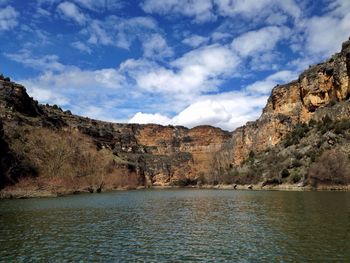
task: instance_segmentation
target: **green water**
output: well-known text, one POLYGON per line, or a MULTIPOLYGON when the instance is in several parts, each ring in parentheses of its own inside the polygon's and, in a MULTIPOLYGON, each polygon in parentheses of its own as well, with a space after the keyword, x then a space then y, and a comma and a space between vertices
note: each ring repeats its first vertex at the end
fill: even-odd
POLYGON ((196 262, 266 262, 345 261, 350 262, 350 192, 297 192, 206 190, 141 190, 55 198, 16 200, 0 200, 0 262, 177 262, 181 261, 196 262))

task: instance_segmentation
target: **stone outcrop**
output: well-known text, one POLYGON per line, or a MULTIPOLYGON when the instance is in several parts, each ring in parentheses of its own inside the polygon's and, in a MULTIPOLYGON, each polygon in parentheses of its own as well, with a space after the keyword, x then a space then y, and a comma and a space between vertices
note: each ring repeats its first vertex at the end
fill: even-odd
POLYGON ((303 72, 296 81, 283 85, 279 85, 274 88, 270 96, 261 116, 257 121, 248 123, 244 126, 239 128, 233 132, 232 142, 232 160, 233 164, 238 165, 243 162, 251 151, 256 152, 260 152, 274 146, 281 141, 288 132, 298 123, 305 123, 309 121, 314 114, 316 110, 349 99, 350 91, 350 41, 343 43, 341 52, 334 55, 327 61, 313 66, 303 72))

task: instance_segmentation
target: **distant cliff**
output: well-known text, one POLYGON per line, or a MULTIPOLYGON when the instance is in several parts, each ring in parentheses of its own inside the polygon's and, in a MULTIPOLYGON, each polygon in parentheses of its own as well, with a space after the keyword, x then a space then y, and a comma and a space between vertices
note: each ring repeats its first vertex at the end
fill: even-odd
MULTIPOLYGON (((73 115, 68 111, 63 111, 57 106, 41 105, 28 96, 24 87, 2 77, 0 81, 0 120, 4 127, 0 142, 7 146, 2 147, 1 158, 8 158, 13 151, 16 162, 3 168, 7 172, 2 172, 1 181, 1 186, 9 185, 11 188, 18 181, 35 192, 35 187, 47 190, 53 190, 57 188, 64 192, 67 187, 77 191, 85 190, 94 191, 99 188, 111 189, 122 187, 179 185, 196 184, 197 178, 210 171, 212 156, 232 137, 230 133, 211 126, 201 126, 190 129, 179 126, 172 126, 125 124, 118 124, 99 121, 73 115), (18 172, 15 176, 8 172, 18 166, 27 168, 22 173, 18 172), (90 170, 85 168, 93 164, 90 170)), ((22 187, 18 183, 15 187, 22 187)))
POLYGON ((313 185, 346 185, 350 183, 349 169, 350 145, 350 40, 342 44, 342 50, 323 63, 312 66, 301 74, 296 81, 274 87, 260 118, 243 126, 230 133, 211 126, 201 126, 190 129, 179 126, 172 126, 125 124, 110 123, 77 116, 68 111, 62 111, 58 106, 42 105, 28 96, 24 87, 12 82, 8 78, 0 77, 0 186, 5 193, 46 191, 56 193, 87 191, 91 192, 124 187, 216 184, 220 183, 274 185, 286 184, 313 185), (316 167, 323 167, 323 171, 317 171, 316 167), (331 172, 342 175, 329 176, 331 172), (338 163, 334 168, 331 163, 338 163))

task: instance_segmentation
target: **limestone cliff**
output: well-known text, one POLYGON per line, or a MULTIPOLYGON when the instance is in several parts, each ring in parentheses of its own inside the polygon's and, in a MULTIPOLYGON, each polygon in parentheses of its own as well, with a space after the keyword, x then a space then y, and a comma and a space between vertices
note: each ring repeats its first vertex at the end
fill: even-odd
POLYGON ((260 152, 274 146, 282 140, 289 131, 298 123, 305 123, 309 121, 317 109, 349 99, 350 89, 350 41, 343 43, 341 52, 334 55, 327 61, 310 67, 301 74, 298 79, 287 84, 277 86, 273 89, 271 94, 261 116, 257 121, 248 123, 244 126, 234 131, 232 141, 232 162, 236 165, 241 164, 247 157, 251 151, 260 152))

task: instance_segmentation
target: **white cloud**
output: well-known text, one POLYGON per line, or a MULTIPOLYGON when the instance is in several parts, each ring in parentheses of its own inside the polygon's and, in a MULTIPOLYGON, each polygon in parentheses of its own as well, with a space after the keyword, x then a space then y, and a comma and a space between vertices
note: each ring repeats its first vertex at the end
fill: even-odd
POLYGON ((195 22, 206 22, 214 20, 219 16, 228 17, 234 17, 239 16, 250 19, 269 19, 271 24, 280 24, 287 21, 281 16, 274 16, 277 12, 286 14, 290 17, 297 19, 300 17, 301 13, 300 9, 294 0, 286 0, 282 1, 276 0, 243 0, 199 0, 195 1, 191 0, 144 0, 141 6, 145 12, 166 15, 172 14, 173 15, 181 15, 189 17, 193 17, 195 22))
POLYGON ((175 94, 180 97, 194 96, 200 93, 215 90, 218 85, 227 74, 231 73, 239 63, 239 59, 233 53, 229 48, 218 45, 211 45, 187 53, 183 56, 170 63, 171 69, 162 67, 142 61, 130 60, 122 65, 123 70, 127 70, 136 81, 139 87, 147 91, 156 93, 175 94))
POLYGON ((319 17, 314 17, 307 21, 305 30, 306 36, 306 51, 312 54, 319 54, 323 57, 328 56, 336 52, 340 49, 341 43, 347 39, 350 35, 350 13, 348 13, 343 17, 338 17, 330 15, 319 17))
POLYGON ((69 105, 69 99, 64 96, 61 95, 54 90, 47 89, 39 87, 35 83, 23 81, 25 82, 22 83, 26 85, 28 89, 28 93, 37 100, 41 102, 42 103, 49 103, 54 105, 55 104, 61 106, 65 106, 69 105))
POLYGON ((197 1, 189 0, 161 0, 163 1, 155 0, 145 0, 141 5, 144 11, 148 13, 156 13, 164 15, 170 13, 175 14, 179 14, 190 17, 194 17, 196 22, 202 22, 209 21, 215 19, 213 12, 213 5, 212 1, 208 0, 195 0, 197 1))
POLYGON ((201 46, 202 44, 206 44, 209 40, 209 38, 208 37, 204 37, 199 35, 191 35, 182 40, 182 44, 183 43, 187 45, 195 48, 201 46))
POLYGON ((243 125, 248 121, 254 120, 260 116, 262 108, 265 106, 267 100, 267 96, 263 95, 256 96, 245 92, 227 92, 214 95, 201 96, 195 101, 172 118, 170 118, 159 113, 153 114, 136 113, 129 121, 129 123, 153 123, 165 125, 181 125, 191 128, 200 125, 210 125, 231 131, 238 127, 243 125))
POLYGON ((285 70, 274 73, 266 78, 266 79, 258 81, 246 87, 246 90, 252 93, 264 94, 268 94, 271 92, 272 88, 276 86, 278 84, 284 84, 289 82, 297 78, 297 74, 294 72, 286 70, 285 70))
POLYGON ((239 0, 214 0, 217 4, 220 15, 225 16, 229 16, 233 17, 239 15, 246 18, 255 19, 261 17, 267 17, 272 14, 281 11, 287 14, 292 17, 297 18, 301 15, 301 11, 297 4, 292 0, 285 0, 281 1, 277 0, 258 0, 260 1, 252 0, 247 0, 243 1, 239 0))
POLYGON ((111 11, 119 9, 124 5, 120 2, 122 1, 114 0, 113 1, 107 0, 74 0, 76 3, 84 8, 88 9, 95 12, 100 12, 111 11))
POLYGON ((27 50, 23 50, 18 53, 11 54, 7 53, 4 54, 6 57, 12 60, 22 64, 28 67, 34 68, 40 70, 60 71, 64 69, 64 65, 57 61, 59 60, 58 56, 54 55, 47 55, 40 57, 33 57, 29 51, 27 50))
POLYGON ((270 26, 272 27, 265 27, 255 31, 250 31, 243 34, 233 40, 231 46, 233 50, 243 57, 255 55, 258 53, 260 53, 273 50, 279 41, 287 37, 290 32, 289 28, 283 27, 270 26))
POLYGON ((7 6, 4 8, 0 8, 0 32, 2 31, 6 31, 15 28, 18 24, 18 20, 19 13, 11 6, 7 6))
POLYGON ((57 7, 57 9, 63 17, 69 20, 72 20, 81 25, 85 23, 87 21, 87 17, 81 12, 77 6, 73 3, 65 1, 65 2, 60 3, 57 7))
POLYGON ((153 124, 168 125, 172 122, 170 118, 168 118, 168 117, 158 113, 153 114, 149 114, 140 112, 137 112, 129 121, 128 119, 128 123, 148 124, 153 124))
POLYGON ((114 16, 110 16, 103 20, 91 20, 86 28, 85 28, 80 32, 84 35, 88 36, 87 44, 95 45, 116 46, 123 49, 129 49, 133 42, 137 40, 143 43, 145 39, 149 39, 153 36, 159 34, 159 29, 156 21, 151 18, 147 17, 135 17, 127 19, 114 16))
POLYGON ((158 58, 156 57, 164 58, 173 56, 174 53, 172 49, 168 46, 166 41, 160 34, 156 33, 151 35, 143 41, 142 45, 143 47, 144 53, 144 57, 151 58, 158 58))
POLYGON ((80 41, 75 41, 77 42, 73 42, 71 45, 75 48, 81 51, 81 52, 90 54, 92 53, 92 49, 88 46, 82 42, 80 41))

